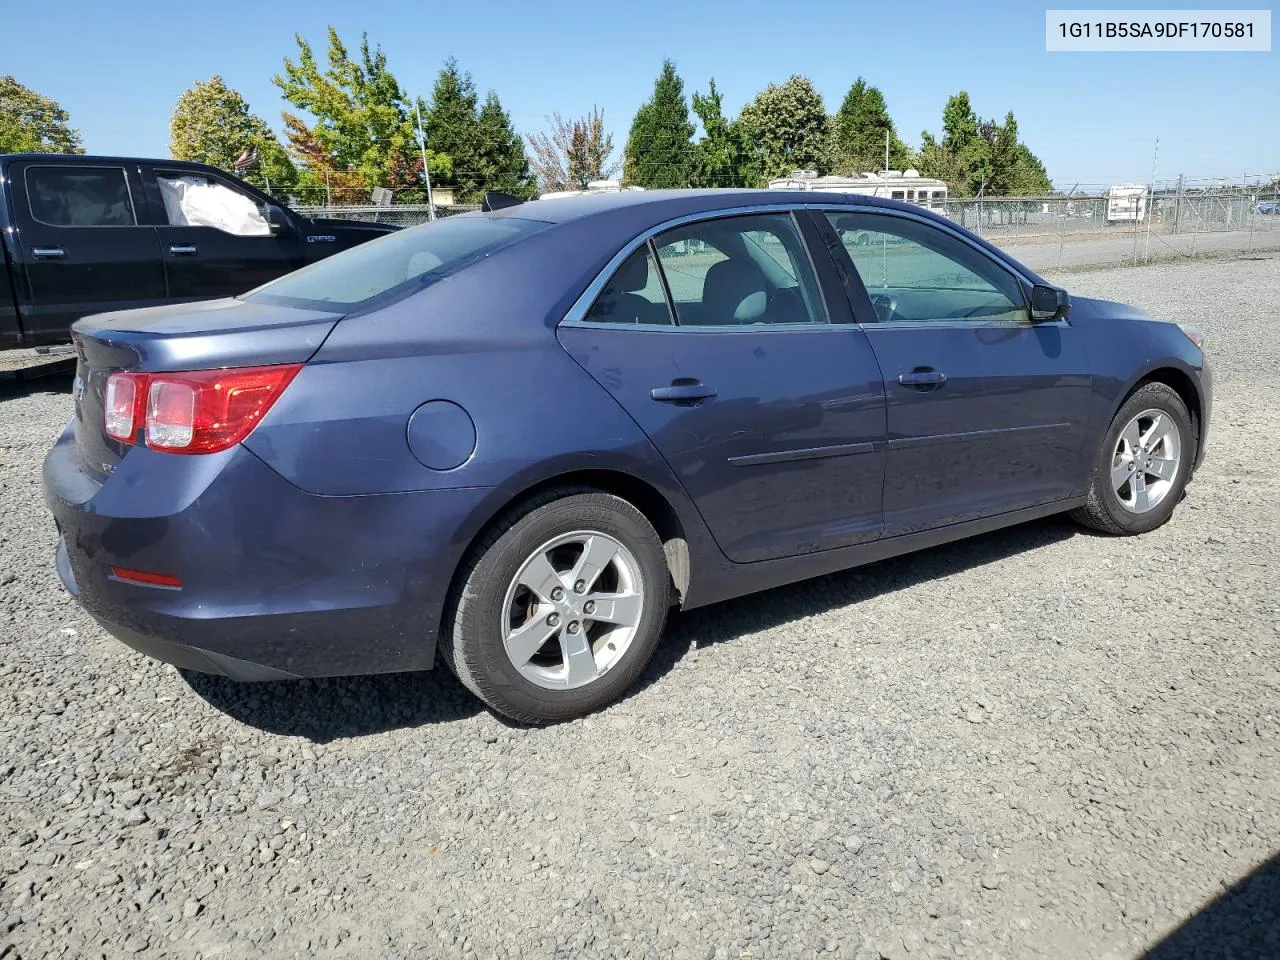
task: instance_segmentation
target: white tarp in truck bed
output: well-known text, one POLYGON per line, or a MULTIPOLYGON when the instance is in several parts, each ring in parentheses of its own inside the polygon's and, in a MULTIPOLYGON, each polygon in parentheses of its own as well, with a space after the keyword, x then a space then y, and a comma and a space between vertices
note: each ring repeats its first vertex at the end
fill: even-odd
POLYGON ((238 236, 268 236, 272 231, 255 202, 245 195, 215 182, 211 183, 199 176, 165 177, 157 177, 170 226, 209 226, 238 236))

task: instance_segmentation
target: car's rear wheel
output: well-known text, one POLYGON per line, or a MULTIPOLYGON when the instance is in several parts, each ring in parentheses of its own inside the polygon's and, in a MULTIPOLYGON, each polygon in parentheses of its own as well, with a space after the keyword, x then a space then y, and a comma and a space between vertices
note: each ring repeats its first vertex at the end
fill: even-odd
POLYGON ((1127 535, 1148 532, 1166 522, 1182 497, 1194 458, 1195 439, 1191 419, 1183 400, 1173 389, 1162 383, 1150 382, 1137 389, 1120 408, 1104 438, 1092 472, 1087 503, 1071 514, 1080 524, 1109 534, 1127 535))
POLYGON ((604 492, 578 489, 553 491, 529 501, 496 526, 469 555, 453 600, 441 649, 445 661, 466 686, 495 711, 521 722, 546 723, 570 719, 603 707, 625 692, 650 660, 664 626, 670 602, 670 577, 658 536, 643 515, 627 501, 604 492))

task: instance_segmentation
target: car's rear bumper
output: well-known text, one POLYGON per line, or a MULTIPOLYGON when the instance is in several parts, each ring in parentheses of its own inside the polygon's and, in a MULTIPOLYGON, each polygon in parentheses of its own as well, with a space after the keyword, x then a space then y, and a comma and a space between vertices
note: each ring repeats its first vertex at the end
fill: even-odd
POLYGON ((452 573, 466 544, 461 527, 490 490, 476 488, 369 497, 321 497, 302 492, 242 447, 211 457, 185 457, 132 449, 103 484, 96 483, 80 469, 70 428, 45 459, 45 494, 61 535, 55 564, 64 585, 109 633, 148 656, 186 668, 248 681, 428 669, 433 663, 439 625, 452 573), (181 589, 148 587, 115 579, 112 566, 178 576, 181 589))

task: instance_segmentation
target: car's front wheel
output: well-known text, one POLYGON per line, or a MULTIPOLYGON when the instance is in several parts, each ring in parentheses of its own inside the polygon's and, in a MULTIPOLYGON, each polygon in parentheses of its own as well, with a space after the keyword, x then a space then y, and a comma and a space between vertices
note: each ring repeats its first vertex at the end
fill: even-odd
POLYGON ((1195 439, 1190 415, 1181 397, 1172 388, 1160 382, 1150 382, 1137 389, 1119 409, 1097 452, 1086 505, 1072 512, 1072 517, 1085 526, 1110 534, 1129 535, 1147 532, 1165 523, 1182 497, 1195 455, 1195 439))
POLYGON ((547 723, 574 718, 609 704, 629 688, 651 658, 664 627, 671 596, 670 577, 659 538, 643 514, 625 500, 604 492, 576 489, 549 492, 525 504, 500 523, 470 553, 451 606, 451 615, 441 647, 444 659, 463 684, 494 710, 520 722, 547 723))

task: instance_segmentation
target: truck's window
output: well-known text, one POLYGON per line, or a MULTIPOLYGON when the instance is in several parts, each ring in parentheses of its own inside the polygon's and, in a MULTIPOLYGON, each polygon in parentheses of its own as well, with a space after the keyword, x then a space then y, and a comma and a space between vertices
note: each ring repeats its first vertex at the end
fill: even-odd
POLYGON ((31 215, 36 221, 48 225, 64 227, 93 226, 133 226, 137 222, 124 168, 116 167, 34 166, 27 168, 25 178, 31 215))
POLYGON ((325 309, 366 309, 410 294, 451 275, 512 242, 549 226, 547 222, 511 217, 460 215, 387 235, 322 260, 273 281, 243 295, 246 300, 325 309))
POLYGON ((169 226, 199 226, 212 227, 237 236, 271 236, 271 231, 260 204, 248 195, 216 180, 201 175, 163 171, 156 174, 169 226))

